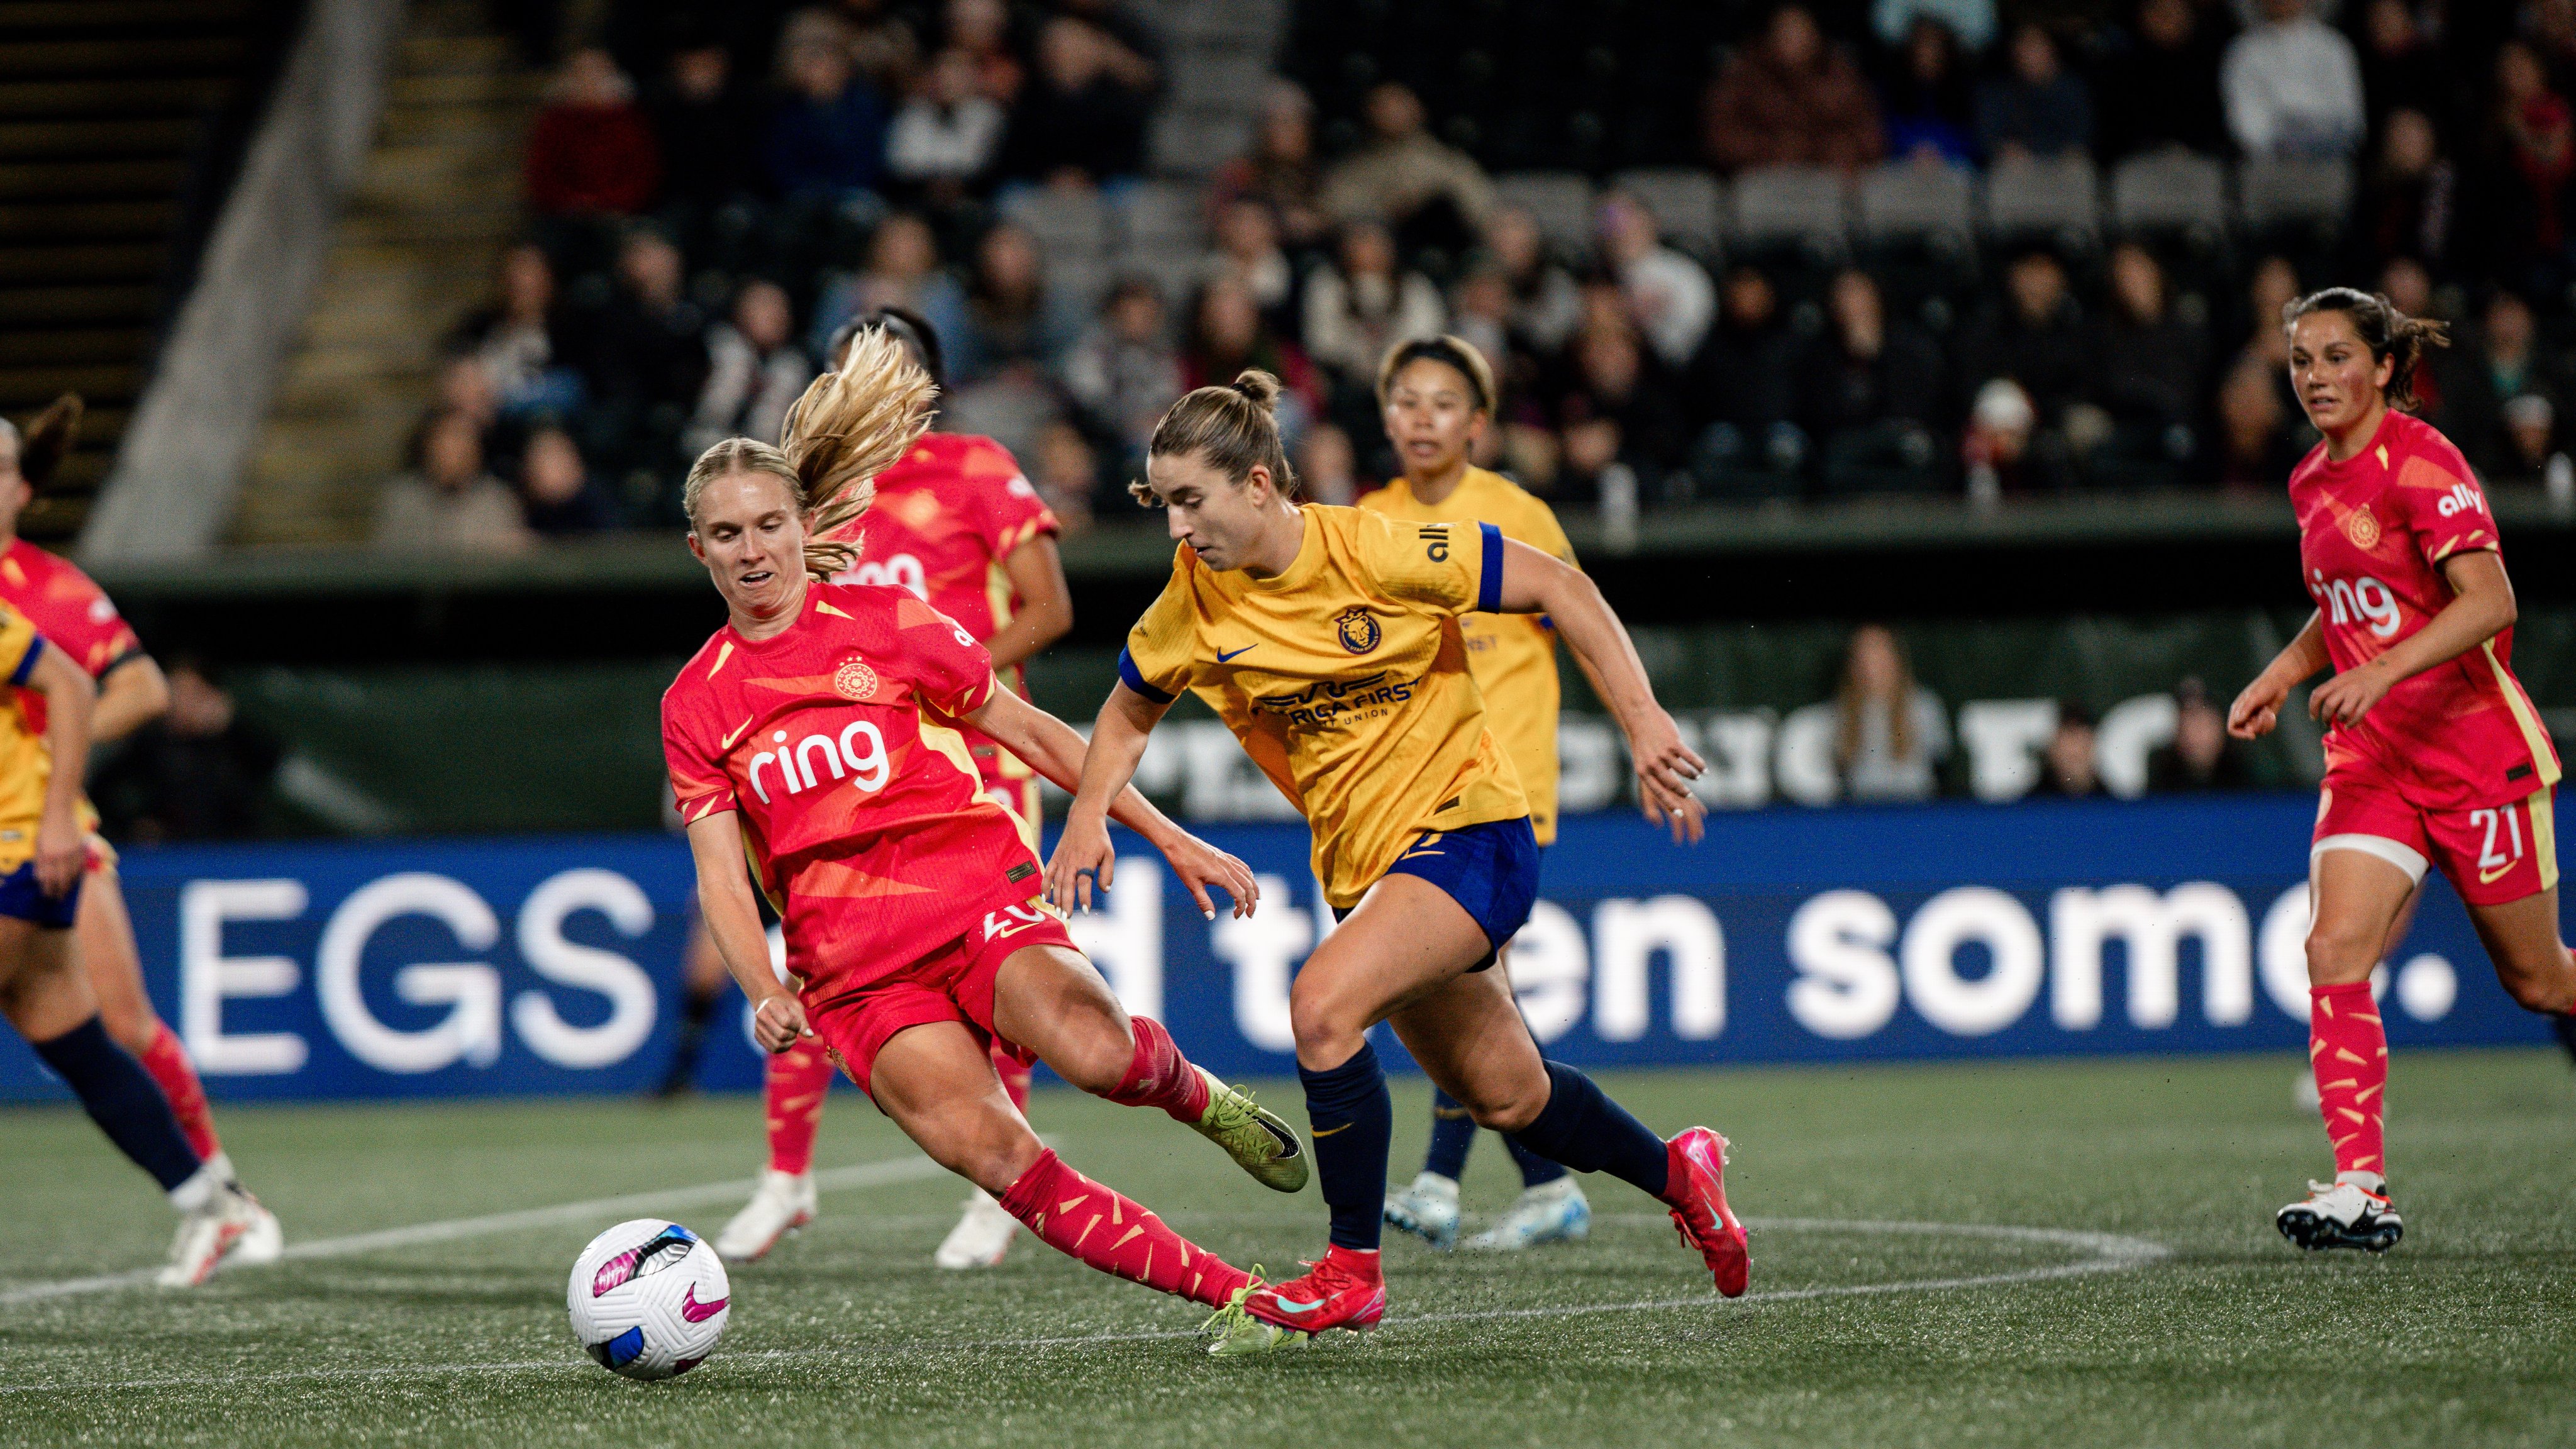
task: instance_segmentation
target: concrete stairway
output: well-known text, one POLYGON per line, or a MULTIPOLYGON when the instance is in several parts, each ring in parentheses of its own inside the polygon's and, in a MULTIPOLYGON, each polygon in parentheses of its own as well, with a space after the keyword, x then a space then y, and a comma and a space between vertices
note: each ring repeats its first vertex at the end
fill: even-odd
POLYGON ((524 134, 536 107, 541 77, 524 67, 506 39, 488 28, 474 0, 421 0, 412 9, 396 53, 378 140, 335 232, 333 248, 251 466, 229 541, 242 544, 330 544, 364 540, 378 482, 400 470, 408 435, 431 397, 438 344, 466 312, 487 299, 496 258, 521 232, 520 161, 524 134))

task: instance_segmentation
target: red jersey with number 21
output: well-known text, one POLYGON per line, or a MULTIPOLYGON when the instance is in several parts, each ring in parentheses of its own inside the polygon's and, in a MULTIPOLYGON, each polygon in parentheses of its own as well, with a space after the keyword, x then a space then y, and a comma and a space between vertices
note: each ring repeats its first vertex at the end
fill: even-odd
POLYGON ((815 584, 794 624, 769 640, 749 641, 727 625, 683 669, 663 699, 664 745, 678 810, 690 824, 719 811, 738 811, 754 873, 784 920, 789 970, 806 980, 808 1000, 818 1006, 892 975, 964 934, 993 909, 1026 901, 1043 888, 1037 863, 1007 813, 986 797, 953 717, 982 706, 997 685, 986 651, 958 625, 902 588, 815 584))
MULTIPOLYGON (((2320 444, 2294 469, 2288 488, 2301 529, 2302 579, 2317 605, 2335 672, 2353 669, 2417 633, 2456 596, 2441 572, 2443 561, 2467 550, 2501 551, 2497 528, 2482 492, 2462 454, 2429 423, 2392 410, 2363 450, 2337 464, 2320 444)), ((2474 649, 2396 684, 2358 725, 2333 727, 2324 740, 2330 766, 2365 762, 2387 776, 2418 809, 2441 810, 2486 806, 2524 797, 2559 780, 2558 756, 2510 666, 2511 629, 2474 649)))

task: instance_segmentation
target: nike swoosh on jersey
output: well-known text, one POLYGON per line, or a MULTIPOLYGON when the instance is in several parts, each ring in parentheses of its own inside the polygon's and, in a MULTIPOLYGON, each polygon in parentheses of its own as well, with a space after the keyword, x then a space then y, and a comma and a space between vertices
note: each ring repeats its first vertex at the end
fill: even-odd
POLYGON ((720 742, 720 750, 728 750, 754 722, 750 719, 746 719, 743 723, 739 725, 720 742))
POLYGON ((1218 663, 1225 663, 1246 653, 1258 646, 1246 646, 1230 652, 1219 651, 1216 657, 1218 663))

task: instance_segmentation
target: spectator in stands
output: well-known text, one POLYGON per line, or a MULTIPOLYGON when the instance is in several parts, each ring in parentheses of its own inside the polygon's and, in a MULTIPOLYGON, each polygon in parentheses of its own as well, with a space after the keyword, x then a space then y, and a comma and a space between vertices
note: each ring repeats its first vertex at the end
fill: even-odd
POLYGON ((2033 248, 2013 259, 2005 276, 2005 297, 1987 303, 1961 343, 1958 382, 1973 392, 1994 378, 2011 378, 2028 394, 2044 431, 2064 427, 2070 407, 2087 399, 2089 384, 2097 369, 2081 307, 2072 293, 2062 262, 2048 250, 2033 248))
POLYGON ((1102 486, 1095 455, 1079 429, 1060 419, 1045 425, 1030 456, 1034 461, 1032 483, 1069 535, 1086 530, 1093 522, 1094 500, 1102 486))
POLYGON ((745 173, 750 158, 756 154, 758 130, 754 114, 734 83, 731 53, 720 43, 691 43, 672 53, 666 78, 648 104, 647 112, 664 165, 663 195, 667 201, 704 213, 750 190, 745 173))
POLYGON ((2222 382, 2217 403, 2222 447, 2220 481, 2232 489, 2255 491, 2263 497, 2279 487, 2304 450, 2295 443, 2288 424, 2289 414, 2281 401, 2278 370, 2250 350, 2239 356, 2222 382))
POLYGON ((998 152, 1008 117, 1002 106, 980 92, 975 58, 953 47, 939 52, 896 117, 888 135, 887 169, 898 180, 929 188, 940 205, 953 205, 985 173, 998 152))
POLYGON ((1387 223, 1412 246, 1435 245, 1455 253, 1480 233, 1494 205, 1492 185, 1474 159, 1434 138, 1426 128, 1423 105, 1408 87, 1389 82, 1370 91, 1364 108, 1371 136, 1366 144, 1331 168, 1325 178, 1321 201, 1326 215, 1345 224, 1364 219, 1387 223))
POLYGON ((479 359, 473 355, 450 356, 441 365, 434 391, 432 410, 458 413, 472 419, 488 447, 500 414, 499 400, 489 374, 479 359))
POLYGON ((1799 422, 1823 458, 1823 482, 1828 492, 1859 491, 1930 477, 1937 450, 1931 431, 1941 408, 1942 361, 1932 340, 1905 323, 1889 323, 1876 281, 1856 267, 1836 275, 1828 294, 1829 325, 1805 350, 1795 370, 1799 422))
POLYGON ((1811 165, 1851 170, 1877 162, 1884 150, 1876 103, 1857 66, 1838 48, 1829 44, 1806 5, 1790 2, 1774 10, 1760 40, 1739 49, 1727 62, 1705 96, 1703 133, 1705 154, 1718 169, 1729 174, 1768 166, 1811 165))
POLYGON ((1708 333, 1715 311, 1715 291, 1705 271, 1693 259, 1661 243, 1656 217, 1644 203, 1628 193, 1613 190, 1603 198, 1597 210, 1596 232, 1599 257, 1617 280, 1636 325, 1667 368, 1686 367, 1708 333))
POLYGON ((888 0, 832 0, 828 9, 814 8, 791 20, 791 25, 829 18, 859 73, 882 95, 900 93, 914 77, 920 61, 921 40, 909 16, 888 0))
POLYGON ((1325 403, 1325 386, 1303 350, 1273 334, 1248 287, 1237 278, 1221 277, 1200 289, 1193 309, 1188 341, 1182 353, 1182 390, 1228 385, 1246 368, 1258 368, 1280 379, 1284 387, 1276 411, 1283 435, 1292 448, 1325 403))
POLYGON ((540 412, 568 413, 578 408, 585 397, 581 376, 572 369, 564 322, 557 308, 554 271, 542 248, 524 243, 505 252, 499 263, 499 301, 468 315, 451 338, 452 349, 472 356, 479 362, 494 389, 502 416, 516 418, 540 412))
POLYGON ((2361 19, 2360 73, 2366 108, 2374 134, 2381 131, 2392 111, 2405 109, 2428 115, 2443 110, 2445 81, 2443 60, 2408 0, 2371 0, 2361 19))
POLYGON ((2375 271, 2396 257, 2411 256, 2438 267, 2447 258, 2459 204, 2457 167, 2440 153, 2433 124, 2421 110, 2399 109, 2384 116, 2378 158, 2358 204, 2354 234, 2359 269, 2375 271))
POLYGON ((587 47, 570 56, 548 87, 547 103, 532 122, 524 157, 524 188, 530 206, 544 216, 633 215, 652 203, 662 178, 661 159, 652 129, 634 100, 635 86, 605 50, 587 47))
POLYGON ((779 70, 783 93, 770 118, 763 155, 770 182, 785 196, 829 203, 875 187, 881 175, 886 125, 883 105, 874 87, 858 74, 847 28, 813 11, 793 19, 781 41, 779 70))
POLYGON ((2134 28, 2103 61, 2096 80, 2098 135, 2104 160, 2115 161, 2145 152, 2174 146, 2204 155, 2224 154, 2230 146, 2220 85, 2222 50, 2214 16, 2191 0, 2138 0, 2134 28))
POLYGON ((540 537, 559 538, 593 534, 616 528, 620 521, 613 501, 591 476, 574 438, 560 426, 546 423, 529 435, 519 461, 521 510, 528 525, 540 537))
POLYGON ((2175 689, 2176 721, 2174 739, 2151 753, 2148 760, 2148 789, 2156 793, 2181 793, 2248 789, 2253 783, 2242 749, 2227 736, 2224 717, 2198 677, 2185 677, 2175 689))
POLYGON ((2074 701, 2060 701, 2054 729, 2042 752, 2040 778, 2033 794, 2079 799, 2103 794, 2096 757, 2098 734, 2093 715, 2074 701))
POLYGON ((1867 624, 1852 633, 1835 699, 1834 759, 1844 798, 1859 803, 1907 802, 1931 799, 1938 792, 1937 767, 1948 757, 1951 744, 1946 710, 1937 695, 1916 683, 1900 640, 1884 625, 1867 624))
POLYGON ((1355 503, 1360 492, 1356 455, 1349 434, 1334 424, 1322 423, 1308 429, 1296 452, 1295 469, 1304 497, 1329 505, 1346 506, 1355 503))
POLYGON ((2551 87, 2550 78, 2536 50, 2518 40, 2505 43, 2496 58, 2494 98, 2486 131, 2483 185, 2472 189, 2485 200, 2488 213, 2479 231, 2488 241, 2492 275, 2509 286, 2527 286, 2553 278, 2539 269, 2563 267, 2568 243, 2565 216, 2571 176, 2576 176, 2576 135, 2567 101, 2551 87))
POLYGON ((950 375, 961 382, 974 382, 1014 367, 1053 369, 1082 327, 1076 302, 1046 280, 1041 252, 1030 232, 1015 223, 1003 222, 988 229, 977 244, 975 264, 965 293, 964 326, 945 334, 950 375))
POLYGON ((619 252, 616 286, 593 327, 590 366, 600 400, 584 427, 595 458, 614 458, 619 465, 663 468, 702 383, 706 364, 704 311, 685 294, 685 262, 676 244, 656 230, 639 229, 629 235, 619 252))
POLYGON ((182 656, 167 665, 169 707, 162 716, 141 727, 91 778, 91 794, 116 838, 141 843, 247 837, 259 833, 272 782, 281 762, 282 749, 267 731, 240 717, 235 700, 211 678, 203 661, 182 656))
POLYGON ((1788 478, 1802 469, 1811 450, 1806 434, 1790 420, 1800 346, 1796 333, 1784 319, 1774 285, 1760 268, 1741 262, 1726 275, 1718 321, 1695 364, 1696 393, 1705 406, 1693 464, 1718 491, 1730 491, 1729 478, 1747 470, 1788 478))
POLYGON ((2180 314, 2172 304, 2163 267, 2145 247, 2132 241, 2115 248, 2110 261, 2110 303, 2093 346, 2101 370, 2097 399, 2116 427, 2112 447, 2120 457, 2172 466, 2188 463, 2197 451, 2196 426, 2206 399, 2208 340, 2202 328, 2180 314))
POLYGON ((1214 229, 1215 248, 1202 260, 1201 280, 1204 284, 1227 278, 1244 286, 1273 327, 1293 323, 1295 273, 1278 243, 1278 226, 1272 211, 1257 201, 1242 197, 1218 208, 1214 229))
POLYGON ((1994 0, 1872 0, 1871 23, 1881 43, 1891 48, 1908 47, 1919 38, 1922 24, 1928 21, 1971 51, 1983 51, 1994 39, 1997 21, 1994 0))
POLYGON ((1123 476, 1140 476, 1145 447, 1163 412, 1183 394, 1181 361, 1168 333, 1163 295, 1154 281, 1131 277, 1118 283, 1102 306, 1100 318, 1075 346, 1064 365, 1063 382, 1094 435, 1112 442, 1119 451, 1123 476))
POLYGON ((1445 307, 1437 290, 1420 273, 1399 269, 1394 239, 1382 223, 1363 220, 1342 227, 1333 265, 1316 269, 1305 285, 1303 338, 1309 356, 1349 386, 1372 390, 1378 360, 1397 342, 1439 335, 1446 326, 1445 307))
POLYGON ((964 53, 975 66, 977 92, 1007 111, 1015 102, 1026 77, 1026 69, 1011 43, 1009 10, 1003 0, 948 0, 944 12, 946 48, 964 53))
POLYGON ((2221 82, 2229 131, 2247 156, 2261 158, 2342 158, 2357 150, 2365 133, 2366 120, 2358 61, 2350 41, 2313 14, 2315 0, 2261 0, 2262 23, 2250 26, 2228 45, 2222 64, 2221 82))
POLYGON ((1961 436, 1961 459, 1969 503, 1980 508, 1992 506, 2005 495, 2060 491, 2069 482, 2062 449, 2048 448, 2039 434, 2040 417, 2028 393, 2009 377, 1997 377, 1985 383, 1974 396, 1961 436))
POLYGON ((1211 202, 1220 210, 1239 200, 1255 201, 1269 210, 1285 243, 1295 249, 1320 243, 1329 225, 1321 205, 1321 174, 1314 159, 1311 104, 1304 92, 1292 83, 1275 80, 1266 93, 1252 153, 1227 162, 1211 181, 1211 202))
POLYGON ((2500 411, 2505 444, 2501 459, 2486 476, 2493 482, 2521 486, 2544 485, 2553 468, 2567 468, 2567 461, 2556 440, 2555 424, 2559 409, 2549 396, 2526 392, 2507 401, 2500 411))
POLYGON ((2512 290, 2500 287, 2491 295, 2467 346, 2437 360, 2440 404, 2439 425, 2479 471, 2501 474, 2515 470, 2514 443, 2503 412, 2509 401, 2528 394, 2545 398, 2555 407, 2564 397, 2561 381, 2543 353, 2531 304, 2512 290))
POLYGON ((1061 14, 1041 28, 1036 81, 1024 89, 1011 118, 1001 167, 1006 176, 1050 184, 1095 184, 1142 173, 1146 127, 1156 94, 1157 73, 1152 63, 1093 24, 1061 14))
POLYGON ((730 321, 708 328, 706 377, 684 439, 684 450, 692 457, 726 437, 743 436, 773 445, 780 440, 786 413, 815 375, 816 366, 794 340, 792 308, 786 292, 771 281, 751 280, 738 288, 730 321))
POLYGON ((2063 67, 2054 38, 2039 24, 2025 22, 2012 29, 2008 72, 1980 86, 1977 99, 1978 141, 1990 160, 2027 159, 2050 160, 2086 154, 2093 139, 2093 111, 2090 93, 2082 79, 2063 67))
POLYGON ((868 260, 863 272, 833 275, 817 301, 808 334, 810 354, 821 357, 832 334, 852 317, 887 307, 901 307, 925 318, 942 338, 963 334, 969 325, 963 289, 941 266, 935 235, 925 220, 912 212, 895 212, 880 223, 870 241, 868 260))
POLYGON ((1673 379, 1642 340, 1614 296, 1608 306, 1587 306, 1587 320, 1569 347, 1551 409, 1562 441, 1566 484, 1572 497, 1596 497, 1604 475, 1614 465, 1624 465, 1638 482, 1640 497, 1650 502, 1660 497, 1660 485, 1681 459, 1685 425, 1673 379))
POLYGON ((1979 153, 1975 139, 1974 91, 1957 36, 1947 24, 1929 13, 1915 16, 1883 88, 1882 107, 1886 137, 1885 153, 1891 157, 1973 168, 1979 153))
POLYGON ((408 551, 511 553, 523 551, 534 543, 515 495, 487 471, 480 430, 469 416, 437 412, 423 422, 411 442, 411 471, 387 484, 380 496, 372 537, 376 547, 408 551))
POLYGON ((1548 254, 1544 237, 1534 217, 1523 206, 1499 204, 1488 218, 1483 245, 1498 265, 1510 294, 1510 331, 1538 355, 1553 355, 1570 339, 1581 318, 1581 295, 1571 274, 1548 254))

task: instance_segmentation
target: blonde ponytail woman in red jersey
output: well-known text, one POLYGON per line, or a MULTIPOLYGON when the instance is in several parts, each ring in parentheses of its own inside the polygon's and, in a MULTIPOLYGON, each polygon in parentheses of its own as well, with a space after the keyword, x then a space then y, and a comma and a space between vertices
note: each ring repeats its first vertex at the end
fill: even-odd
POLYGON ((2325 725, 2326 772, 2311 852, 2312 924, 2306 946, 2311 986, 2311 1061, 2337 1174, 2276 1214, 2278 1230, 2303 1248, 2387 1251, 2404 1230, 2390 1196, 2382 1136, 2388 1046, 2370 982, 2428 869, 2439 868, 2457 890, 2504 986, 2522 1006, 2551 1017, 2560 1039, 2576 1052, 2576 962, 2560 935, 2552 795, 2561 764, 2509 662, 2516 608, 2495 522, 2473 472, 2448 438, 2411 414, 2411 381, 2427 347, 2445 342, 2439 325, 2405 317, 2385 298, 2337 287, 2299 299, 2286 308, 2292 387, 2324 440, 2295 468, 2288 485, 2301 529, 2302 580, 2318 607, 2303 630, 2234 701, 2229 731, 2249 740, 2270 732, 2293 687, 2327 667, 2335 674, 2309 697, 2309 714, 2325 725))

